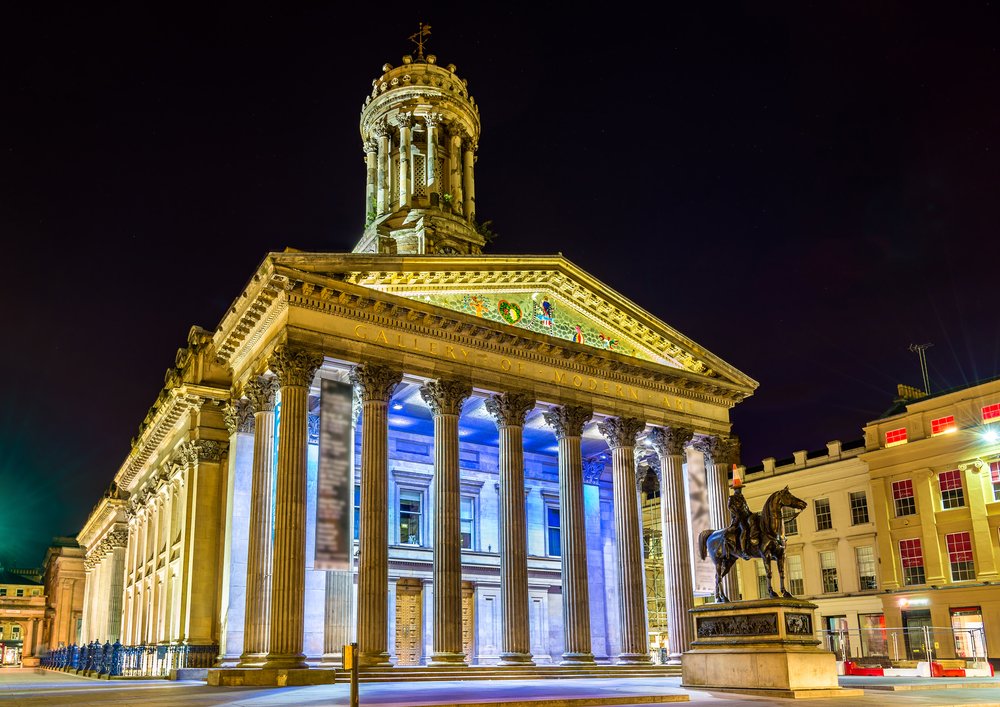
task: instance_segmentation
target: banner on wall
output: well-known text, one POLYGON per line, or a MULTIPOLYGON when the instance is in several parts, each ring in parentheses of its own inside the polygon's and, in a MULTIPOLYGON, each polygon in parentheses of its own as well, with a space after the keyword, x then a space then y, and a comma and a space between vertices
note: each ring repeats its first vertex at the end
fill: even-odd
POLYGON ((351 468, 352 420, 353 391, 351 385, 323 378, 321 388, 318 473, 317 486, 315 561, 314 566, 316 570, 347 570, 351 568, 351 556, 353 541, 350 516, 353 505, 353 488, 351 468))
POLYGON ((696 596, 714 596, 715 568, 711 560, 701 560, 698 545, 698 539, 701 532, 712 527, 705 466, 703 456, 700 452, 693 451, 689 453, 685 476, 687 484, 690 538, 691 542, 693 589, 696 596))

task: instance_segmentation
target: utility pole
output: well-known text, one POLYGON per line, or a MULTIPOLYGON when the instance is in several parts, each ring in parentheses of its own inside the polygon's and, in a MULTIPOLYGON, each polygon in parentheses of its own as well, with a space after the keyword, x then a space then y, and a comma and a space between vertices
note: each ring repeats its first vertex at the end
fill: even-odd
POLYGON ((925 350, 933 346, 932 342, 922 344, 910 344, 909 351, 917 353, 921 369, 923 380, 924 392, 925 396, 930 394, 929 378, 925 350))

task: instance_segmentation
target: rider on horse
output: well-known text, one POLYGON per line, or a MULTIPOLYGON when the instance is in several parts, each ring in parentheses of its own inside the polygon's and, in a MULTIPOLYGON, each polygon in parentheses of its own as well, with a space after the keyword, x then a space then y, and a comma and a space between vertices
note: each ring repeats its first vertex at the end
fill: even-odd
POLYGON ((748 559, 753 547, 759 543, 759 531, 751 521, 751 512, 747 502, 742 493, 743 488, 741 484, 735 484, 733 493, 728 500, 728 508, 732 516, 732 521, 726 533, 727 542, 731 545, 735 553, 744 559, 748 559))

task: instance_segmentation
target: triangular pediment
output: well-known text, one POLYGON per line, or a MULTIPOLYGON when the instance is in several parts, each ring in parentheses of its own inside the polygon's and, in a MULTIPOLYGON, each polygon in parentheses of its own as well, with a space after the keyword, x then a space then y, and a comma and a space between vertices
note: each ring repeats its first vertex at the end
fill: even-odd
POLYGON ((393 256, 362 254, 282 254, 277 258, 286 266, 322 274, 370 289, 419 302, 425 307, 430 306, 458 312, 512 328, 595 349, 606 350, 644 362, 666 366, 737 385, 751 393, 758 383, 701 347, 659 319, 560 256, 393 256))

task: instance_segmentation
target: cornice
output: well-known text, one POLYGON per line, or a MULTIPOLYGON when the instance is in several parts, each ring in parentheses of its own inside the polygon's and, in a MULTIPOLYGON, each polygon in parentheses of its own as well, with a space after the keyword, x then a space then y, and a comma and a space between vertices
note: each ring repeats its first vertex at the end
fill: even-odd
POLYGON ((178 425, 190 411, 198 411, 205 402, 210 400, 222 402, 228 401, 231 392, 226 388, 197 385, 183 385, 168 390, 166 399, 159 405, 152 419, 135 441, 129 454, 115 476, 115 481, 119 488, 127 489, 150 459, 154 458, 164 445, 170 443, 171 433, 178 431, 178 425))
POLYGON ((76 538, 79 545, 87 551, 94 546, 99 539, 112 527, 116 524, 123 524, 127 521, 125 511, 127 504, 126 500, 104 497, 93 510, 76 538))

